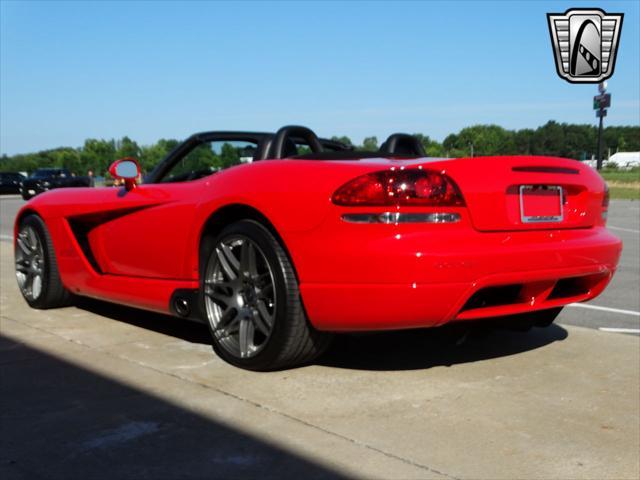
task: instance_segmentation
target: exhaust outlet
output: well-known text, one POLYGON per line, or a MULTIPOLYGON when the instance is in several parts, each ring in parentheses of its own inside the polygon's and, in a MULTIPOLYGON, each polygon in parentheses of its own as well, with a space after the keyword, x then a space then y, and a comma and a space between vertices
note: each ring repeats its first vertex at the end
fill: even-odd
POLYGON ((191 312, 191 307, 189 302, 186 298, 182 297, 175 297, 173 306, 175 311, 178 315, 184 317, 188 317, 191 312))

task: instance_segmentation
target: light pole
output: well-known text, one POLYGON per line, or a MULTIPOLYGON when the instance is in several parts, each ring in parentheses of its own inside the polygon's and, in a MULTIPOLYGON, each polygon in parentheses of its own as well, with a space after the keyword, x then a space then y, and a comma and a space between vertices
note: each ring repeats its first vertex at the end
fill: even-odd
POLYGON ((596 111, 596 115, 599 119, 599 121, 597 151, 597 162, 596 166, 597 170, 601 170, 603 163, 603 120, 607 113, 607 108, 610 107, 611 101, 611 94, 606 93, 607 81, 598 84, 598 88, 599 94, 593 98, 593 107, 596 111))

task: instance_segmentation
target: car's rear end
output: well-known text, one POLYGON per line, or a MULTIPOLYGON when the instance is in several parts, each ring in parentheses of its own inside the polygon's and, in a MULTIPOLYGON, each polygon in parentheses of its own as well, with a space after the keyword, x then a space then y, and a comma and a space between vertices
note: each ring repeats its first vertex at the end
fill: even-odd
POLYGON ((620 240, 605 228, 608 199, 606 184, 594 170, 576 161, 545 157, 486 157, 452 160, 358 160, 367 171, 334 190, 330 213, 313 233, 294 246, 297 265, 301 274, 301 293, 311 321, 317 328, 329 330, 370 330, 434 326, 453 321, 466 321, 552 309, 574 302, 589 300, 602 292, 615 272, 622 246, 620 240))

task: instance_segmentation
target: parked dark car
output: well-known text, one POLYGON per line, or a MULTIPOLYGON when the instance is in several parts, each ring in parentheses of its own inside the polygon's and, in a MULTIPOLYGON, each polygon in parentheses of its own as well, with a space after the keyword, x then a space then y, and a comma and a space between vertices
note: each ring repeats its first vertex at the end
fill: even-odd
POLYGON ((20 187, 21 183, 26 177, 20 173, 16 172, 0 172, 0 194, 15 194, 20 193, 20 187))
POLYGON ((73 176, 68 169, 62 168, 42 168, 36 170, 33 174, 22 182, 21 194, 24 199, 28 200, 36 195, 52 189, 71 187, 90 187, 94 184, 89 176, 73 176))

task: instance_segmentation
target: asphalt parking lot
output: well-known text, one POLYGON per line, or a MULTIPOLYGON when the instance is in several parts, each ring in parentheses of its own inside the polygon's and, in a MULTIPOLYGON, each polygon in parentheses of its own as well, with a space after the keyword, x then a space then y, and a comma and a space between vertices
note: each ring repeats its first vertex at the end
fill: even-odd
POLYGON ((431 478, 464 479, 560 478, 637 479, 640 473, 640 337, 597 330, 600 328, 637 329, 639 322, 639 215, 637 202, 612 202, 609 225, 626 243, 619 273, 607 292, 589 304, 599 308, 569 307, 559 316, 559 324, 525 333, 497 331, 470 338, 461 345, 431 330, 341 337, 315 365, 279 372, 257 374, 232 368, 213 355, 205 326, 150 313, 88 300, 73 307, 46 311, 30 310, 20 296, 13 273, 10 226, 21 199, 3 198, 0 205, 0 317, 0 359, 3 394, 0 398, 0 475, 3 479, 24 478, 431 478))

